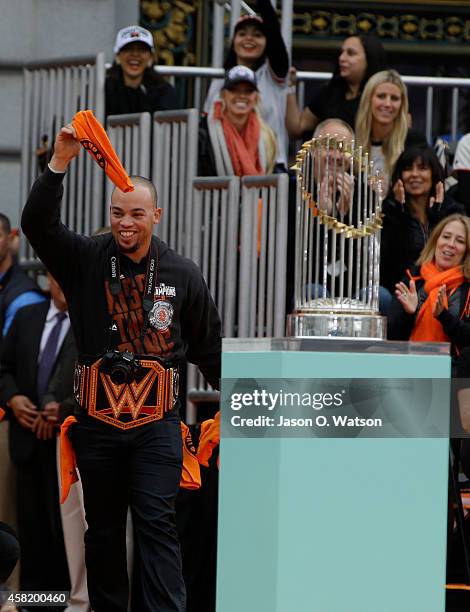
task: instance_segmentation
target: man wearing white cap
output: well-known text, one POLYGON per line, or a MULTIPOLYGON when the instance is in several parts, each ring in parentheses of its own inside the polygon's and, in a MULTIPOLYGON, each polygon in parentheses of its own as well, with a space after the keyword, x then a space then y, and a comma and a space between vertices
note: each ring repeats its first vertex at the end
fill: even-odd
POLYGON ((105 86, 106 104, 106 115, 115 115, 131 113, 150 112, 175 109, 179 107, 175 90, 172 85, 154 71, 154 43, 152 33, 136 24, 122 29, 117 34, 114 48, 115 60, 107 75, 105 86))

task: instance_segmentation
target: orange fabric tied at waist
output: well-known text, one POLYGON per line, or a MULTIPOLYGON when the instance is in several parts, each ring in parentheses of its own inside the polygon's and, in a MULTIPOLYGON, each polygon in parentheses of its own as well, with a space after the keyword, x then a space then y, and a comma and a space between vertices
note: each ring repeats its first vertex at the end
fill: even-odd
POLYGON ((198 460, 201 465, 208 467, 210 458, 211 458, 214 448, 220 444, 220 411, 218 411, 213 419, 208 419, 201 424, 201 431, 197 455, 198 460))
POLYGON ((113 383, 109 375, 101 372, 99 368, 101 359, 89 366, 79 363, 75 370, 74 392, 77 403, 88 415, 121 429, 128 429, 143 425, 149 422, 162 419, 166 413, 173 409, 178 398, 179 373, 177 368, 166 368, 157 361, 148 357, 141 357, 139 362, 145 372, 143 377, 137 382, 119 384, 113 383))
POLYGON ((96 118, 91 110, 87 110, 77 112, 72 120, 72 124, 78 139, 82 145, 88 152, 100 167, 104 169, 109 178, 121 191, 125 192, 134 191, 134 186, 125 170, 114 149, 102 125, 96 118))
POLYGON ((0 408, 0 421, 2 421, 5 415, 6 414, 4 409, 2 408, 0 408))
POLYGON ((67 499, 71 485, 78 481, 78 476, 76 468, 76 464, 75 455, 71 441, 69 437, 69 430, 78 420, 73 416, 69 416, 63 422, 60 429, 60 465, 61 487, 61 494, 60 503, 63 504, 67 499))
POLYGON ((193 443, 190 431, 187 425, 181 421, 180 421, 183 447, 183 459, 182 474, 180 483, 180 487, 189 490, 198 490, 201 486, 201 477, 199 463, 196 454, 196 450, 193 443))
MULTIPOLYGON (((64 421, 60 429, 60 458, 61 492, 60 504, 63 504, 66 500, 70 491, 71 485, 78 481, 75 453, 69 435, 69 430, 77 421, 76 417, 70 415, 64 421)), ((196 452, 188 426, 180 421, 183 447, 183 459, 182 474, 179 487, 190 490, 198 490, 201 486, 201 478, 199 464, 196 456, 196 452)))

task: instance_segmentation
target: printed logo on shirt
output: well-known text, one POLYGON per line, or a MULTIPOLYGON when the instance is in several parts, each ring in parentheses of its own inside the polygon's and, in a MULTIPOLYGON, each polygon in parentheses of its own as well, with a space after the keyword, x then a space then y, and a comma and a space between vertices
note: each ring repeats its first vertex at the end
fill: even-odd
POLYGON ((85 149, 91 153, 100 167, 104 169, 106 165, 105 159, 102 153, 94 143, 88 140, 83 139, 80 142, 85 149))
POLYGON ((162 332, 168 330, 171 325, 173 318, 174 310, 172 305, 168 302, 164 300, 157 300, 154 304, 149 314, 149 321, 152 326, 162 332))
POLYGON ((160 297, 176 297, 176 290, 174 286, 168 286, 164 283, 160 283, 160 285, 155 288, 155 296, 160 297))
POLYGON ((116 326, 119 339, 117 348, 121 351, 127 350, 135 354, 150 354, 165 357, 171 355, 175 344, 171 339, 171 331, 170 326, 173 320, 174 311, 173 306, 163 300, 154 303, 164 302, 166 306, 160 308, 154 316, 157 324, 153 325, 149 317, 149 323, 146 334, 142 341, 141 335, 143 324, 142 296, 144 292, 145 274, 138 274, 133 277, 126 277, 120 281, 121 289, 118 295, 114 298, 110 291, 109 282, 105 280, 105 289, 108 307, 108 311, 112 318, 111 326, 116 326))

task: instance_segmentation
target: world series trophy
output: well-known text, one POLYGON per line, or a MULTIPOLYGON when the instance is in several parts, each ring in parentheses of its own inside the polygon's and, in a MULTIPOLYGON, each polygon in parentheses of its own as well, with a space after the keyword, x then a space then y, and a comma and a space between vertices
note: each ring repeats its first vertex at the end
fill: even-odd
POLYGON ((287 316, 287 336, 327 338, 333 337, 383 340, 386 336, 386 318, 379 313, 379 280, 381 209, 383 195, 383 175, 374 169, 374 165, 363 148, 334 135, 318 136, 305 143, 299 152, 296 159, 297 186, 295 249, 295 298, 293 314, 287 316))

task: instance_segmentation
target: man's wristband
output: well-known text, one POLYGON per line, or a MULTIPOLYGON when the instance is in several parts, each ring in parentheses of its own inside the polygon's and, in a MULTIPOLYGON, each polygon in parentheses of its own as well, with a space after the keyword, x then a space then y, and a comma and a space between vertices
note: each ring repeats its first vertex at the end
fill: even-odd
POLYGON ((292 85, 287 88, 287 95, 296 94, 296 86, 294 85, 292 85))

